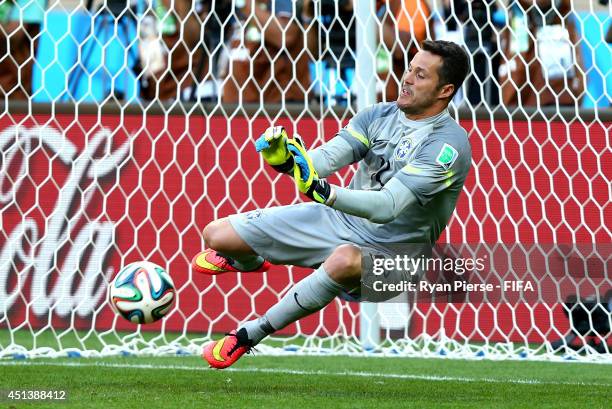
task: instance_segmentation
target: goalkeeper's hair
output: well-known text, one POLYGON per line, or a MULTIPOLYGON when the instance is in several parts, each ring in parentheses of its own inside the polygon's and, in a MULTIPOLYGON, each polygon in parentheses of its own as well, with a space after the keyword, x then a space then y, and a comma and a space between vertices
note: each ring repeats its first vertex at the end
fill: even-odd
POLYGON ((438 87, 448 84, 454 84, 454 91, 450 98, 451 100, 458 91, 468 75, 470 71, 470 63, 468 54, 464 48, 457 44, 452 42, 440 40, 435 41, 427 40, 422 43, 421 48, 424 50, 441 57, 443 61, 442 65, 438 71, 439 81, 438 87))

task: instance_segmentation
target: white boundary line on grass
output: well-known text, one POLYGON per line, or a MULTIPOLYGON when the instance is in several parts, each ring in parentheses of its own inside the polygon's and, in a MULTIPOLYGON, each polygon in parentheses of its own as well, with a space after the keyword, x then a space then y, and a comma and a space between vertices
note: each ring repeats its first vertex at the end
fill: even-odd
MULTIPOLYGON (((476 382, 495 383, 541 385, 599 386, 612 388, 611 384, 584 382, 565 382, 543 381, 535 379, 513 379, 481 378, 429 375, 383 373, 350 371, 321 371, 295 370, 275 368, 230 368, 224 370, 223 373, 259 373, 316 376, 349 376, 370 378, 399 379, 434 381, 467 382, 471 383, 476 382)), ((170 365, 135 364, 113 363, 59 362, 13 361, 0 361, 0 366, 50 366, 73 367, 91 367, 135 369, 179 370, 190 371, 211 371, 211 369, 204 366, 170 365)))

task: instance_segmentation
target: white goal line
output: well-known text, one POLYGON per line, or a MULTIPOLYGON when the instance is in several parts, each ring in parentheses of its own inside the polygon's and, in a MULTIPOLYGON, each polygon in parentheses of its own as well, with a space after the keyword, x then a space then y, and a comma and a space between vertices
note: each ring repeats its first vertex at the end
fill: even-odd
MULTIPOLYGON (((587 382, 567 382, 545 381, 534 379, 515 379, 481 378, 429 375, 385 373, 353 371, 320 371, 296 370, 273 368, 229 368, 222 371, 226 373, 262 373, 309 376, 346 376, 389 379, 400 379, 451 382, 465 382, 469 383, 476 382, 516 384, 543 385, 599 386, 604 387, 612 387, 611 384, 587 382)), ((192 371, 210 371, 215 370, 204 366, 137 364, 113 363, 96 362, 96 363, 74 362, 7 361, 6 361, 0 361, 0 366, 50 366, 73 367, 97 367, 131 369, 177 370, 192 371)))

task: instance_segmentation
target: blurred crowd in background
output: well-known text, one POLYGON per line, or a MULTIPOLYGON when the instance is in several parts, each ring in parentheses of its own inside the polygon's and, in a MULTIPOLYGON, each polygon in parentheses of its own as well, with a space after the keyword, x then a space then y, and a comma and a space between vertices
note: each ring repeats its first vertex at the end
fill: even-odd
MULTIPOLYGON (((63 101, 199 101, 230 103, 259 103, 347 105, 355 101, 356 32, 358 25, 352 0, 113 0, 80 2, 51 0, 0 0, 0 96, 4 99, 31 99, 38 102, 63 101)), ((391 101, 397 98, 400 79, 409 61, 425 39, 444 39, 463 44, 472 56, 472 73, 455 102, 473 107, 545 106, 610 107, 612 82, 611 22, 609 1, 581 2, 566 0, 371 0, 378 22, 376 60, 378 100, 391 101)))

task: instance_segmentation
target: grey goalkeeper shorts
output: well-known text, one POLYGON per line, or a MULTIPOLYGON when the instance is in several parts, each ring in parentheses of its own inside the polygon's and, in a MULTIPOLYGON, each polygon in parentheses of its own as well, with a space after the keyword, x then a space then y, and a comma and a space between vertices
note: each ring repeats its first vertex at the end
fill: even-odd
POLYGON ((258 254, 274 264, 285 264, 316 268, 340 245, 344 244, 365 245, 364 240, 352 231, 348 227, 339 217, 337 211, 325 205, 314 203, 302 203, 300 204, 260 209, 230 216, 229 221, 241 238, 258 254))
MULTIPOLYGON (((268 208, 230 216, 229 221, 241 238, 258 254, 274 264, 316 268, 324 262, 339 245, 351 244, 361 248, 363 269, 361 281, 361 288, 342 295, 343 299, 350 301, 368 300, 373 301, 382 301, 398 294, 396 293, 375 294, 371 289, 374 281, 381 278, 372 274, 374 259, 378 257, 394 257, 395 251, 389 247, 367 242, 349 227, 339 216, 339 212, 329 207, 314 203, 304 203, 293 205, 268 208)), ((402 271, 387 272, 384 278, 385 282, 394 282, 407 279, 402 271)))

